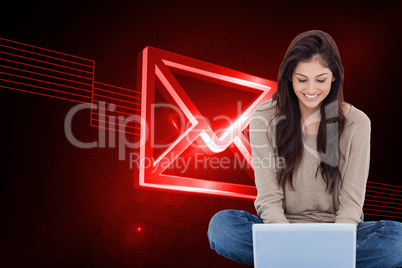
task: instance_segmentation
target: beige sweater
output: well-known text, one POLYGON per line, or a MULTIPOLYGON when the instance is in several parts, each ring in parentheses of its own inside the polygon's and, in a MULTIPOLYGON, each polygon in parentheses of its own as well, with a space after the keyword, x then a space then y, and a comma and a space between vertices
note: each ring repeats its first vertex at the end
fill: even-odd
POLYGON ((304 139, 303 154, 301 165, 293 177, 294 191, 287 185, 284 190, 276 184, 276 168, 282 163, 278 157, 274 155, 275 135, 267 130, 268 123, 275 113, 275 103, 270 100, 261 103, 253 113, 250 122, 250 138, 255 176, 255 182, 258 192, 255 202, 255 206, 257 213, 265 223, 285 223, 320 222, 353 223, 357 224, 363 220, 363 207, 365 192, 369 169, 370 155, 370 137, 371 123, 368 117, 360 110, 351 105, 347 111, 345 128, 339 143, 345 159, 341 158, 340 167, 343 183, 342 188, 338 187, 333 194, 328 194, 325 190, 326 185, 319 170, 316 178, 315 173, 320 162, 317 155, 313 156, 316 148, 316 134, 303 134, 304 139))

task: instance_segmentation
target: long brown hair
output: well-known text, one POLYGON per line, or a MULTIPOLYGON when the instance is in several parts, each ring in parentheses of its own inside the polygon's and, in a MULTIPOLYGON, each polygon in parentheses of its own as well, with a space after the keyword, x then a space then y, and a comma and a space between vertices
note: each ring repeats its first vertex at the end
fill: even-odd
POLYGON ((322 101, 320 109, 320 122, 317 137, 317 150, 319 154, 321 162, 316 171, 316 176, 319 169, 326 184, 326 189, 329 193, 333 192, 338 182, 342 181, 339 169, 339 159, 338 155, 342 155, 339 148, 339 139, 343 131, 345 123, 345 117, 342 111, 343 97, 344 70, 336 43, 330 35, 324 32, 317 30, 300 33, 291 43, 279 68, 277 90, 274 94, 272 100, 276 101, 277 107, 276 119, 281 118, 285 118, 285 120, 278 120, 275 126, 276 130, 276 154, 285 159, 285 166, 278 170, 277 183, 284 187, 288 182, 293 190, 293 174, 295 174, 301 162, 303 154, 303 140, 301 121, 301 116, 298 99, 294 91, 292 83, 292 76, 298 62, 302 62, 317 58, 326 67, 331 70, 335 79, 332 83, 330 91, 326 98, 322 101), (327 127, 332 124, 332 130, 327 127))

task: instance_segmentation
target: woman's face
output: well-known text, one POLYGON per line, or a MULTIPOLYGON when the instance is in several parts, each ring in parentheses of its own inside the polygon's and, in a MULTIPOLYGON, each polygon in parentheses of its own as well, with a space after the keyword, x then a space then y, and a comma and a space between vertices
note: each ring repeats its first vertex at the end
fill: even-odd
POLYGON ((312 59, 311 61, 298 63, 292 76, 292 80, 294 91, 298 98, 299 102, 300 109, 304 111, 311 110, 315 110, 320 107, 321 103, 326 97, 330 93, 331 84, 335 79, 331 71, 326 67, 322 65, 318 59, 312 59))

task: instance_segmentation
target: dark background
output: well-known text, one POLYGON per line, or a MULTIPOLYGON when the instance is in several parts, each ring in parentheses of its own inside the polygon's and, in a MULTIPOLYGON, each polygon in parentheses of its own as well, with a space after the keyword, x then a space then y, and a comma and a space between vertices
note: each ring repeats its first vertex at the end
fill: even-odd
MULTIPOLYGON (((372 128, 370 181, 402 186, 399 170, 402 161, 399 127, 401 120, 400 104, 401 78, 400 69, 402 40, 400 12, 402 5, 397 3, 348 3, 321 1, 317 2, 299 1, 290 2, 260 1, 33 1, 29 3, 17 1, 0 6, 0 37, 94 60, 96 81, 131 89, 135 89, 137 73, 137 54, 148 45, 272 80, 276 80, 278 67, 291 40, 299 33, 307 30, 318 29, 328 32, 337 42, 345 69, 344 99, 366 113, 371 118, 372 128)), ((1 88, 2 163, 1 188, 2 262, 9 267, 17 267, 28 264, 41 264, 46 267, 242 267, 218 255, 209 248, 206 232, 209 220, 216 211, 230 208, 247 210, 255 214, 252 200, 137 187, 129 162, 118 161, 117 150, 108 148, 90 149, 79 149, 70 144, 64 134, 63 124, 65 116, 74 103, 1 88)), ((97 139, 97 128, 89 126, 89 111, 74 122, 74 129, 80 129, 78 136, 83 140, 91 141, 97 139)), ((379 217, 367 215, 365 220, 378 220, 379 217)))

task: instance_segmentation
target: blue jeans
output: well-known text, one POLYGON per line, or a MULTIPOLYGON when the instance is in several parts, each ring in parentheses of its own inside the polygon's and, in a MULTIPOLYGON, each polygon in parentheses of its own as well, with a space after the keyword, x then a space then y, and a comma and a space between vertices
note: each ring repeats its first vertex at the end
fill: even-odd
MULTIPOLYGON (((380 221, 361 222, 357 227, 356 264, 357 268, 392 268, 402 266, 402 223, 394 221, 380 221)), ((215 250, 217 253, 235 261, 244 264, 253 265, 252 224, 263 224, 262 219, 245 211, 239 210, 223 210, 214 215, 209 223, 208 236, 211 248, 215 250)))

